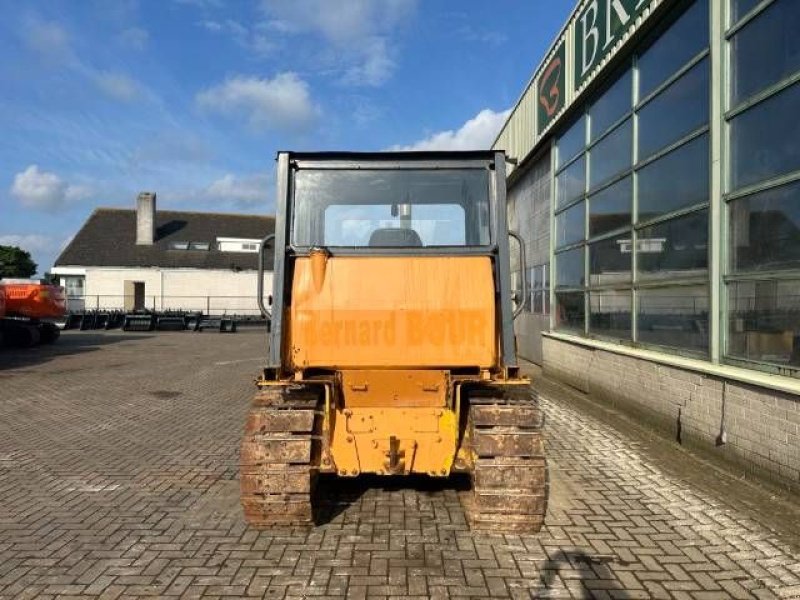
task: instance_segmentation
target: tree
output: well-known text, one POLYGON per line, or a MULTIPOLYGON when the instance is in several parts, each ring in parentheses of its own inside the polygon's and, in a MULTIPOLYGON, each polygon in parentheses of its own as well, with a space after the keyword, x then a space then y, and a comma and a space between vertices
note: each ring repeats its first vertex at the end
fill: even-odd
POLYGON ((30 253, 15 246, 6 246, 0 245, 0 278, 30 278, 37 272, 37 265, 32 259, 30 253))

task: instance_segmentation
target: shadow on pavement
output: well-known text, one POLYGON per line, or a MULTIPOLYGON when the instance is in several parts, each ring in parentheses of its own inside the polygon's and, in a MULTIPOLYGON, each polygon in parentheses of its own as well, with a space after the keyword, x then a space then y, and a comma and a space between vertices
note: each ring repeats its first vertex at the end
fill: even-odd
POLYGON ((318 502, 318 509, 314 519, 316 525, 328 524, 351 506, 357 504, 365 493, 372 489, 379 489, 387 491, 414 490, 412 491, 434 493, 446 490, 465 491, 470 489, 469 475, 452 475, 447 478, 435 478, 422 475, 400 476, 361 475, 353 478, 330 475, 322 475, 318 482, 316 491, 318 502))
POLYGON ((567 569, 580 572, 583 589, 577 598, 588 600, 599 597, 621 599, 631 598, 623 589, 616 585, 616 579, 609 565, 616 557, 608 555, 594 555, 578 550, 561 550, 544 563, 542 567, 539 586, 531 591, 532 598, 547 597, 560 570, 567 569))
POLYGON ((45 344, 30 348, 0 347, 0 371, 17 369, 41 365, 61 356, 79 354, 96 351, 107 345, 154 336, 146 334, 74 332, 64 333, 54 344, 45 344))

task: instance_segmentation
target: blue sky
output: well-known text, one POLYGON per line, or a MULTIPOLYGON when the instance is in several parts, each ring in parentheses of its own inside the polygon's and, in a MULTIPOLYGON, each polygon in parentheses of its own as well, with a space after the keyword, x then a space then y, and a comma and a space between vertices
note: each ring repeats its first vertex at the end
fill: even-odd
POLYGON ((573 6, 573 0, 237 0, 106 0, 17 2, 0 0, 4 19, 0 21, 0 241, 30 250, 43 273, 96 206, 132 207, 139 190, 157 191, 159 208, 264 214, 272 211, 274 157, 277 150, 378 150, 390 148, 487 148, 573 6))

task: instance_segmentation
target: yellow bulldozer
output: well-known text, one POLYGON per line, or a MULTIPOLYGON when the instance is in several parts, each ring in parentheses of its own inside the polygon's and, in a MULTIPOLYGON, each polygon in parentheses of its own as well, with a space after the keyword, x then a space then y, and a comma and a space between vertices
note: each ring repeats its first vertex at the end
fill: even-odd
POLYGON ((456 473, 470 474, 471 490, 462 494, 465 513, 472 528, 535 533, 542 527, 549 493, 543 438, 543 414, 528 379, 519 374, 512 322, 523 306, 523 297, 513 298, 510 273, 512 245, 518 253, 522 295, 526 294, 524 246, 520 237, 507 229, 504 153, 491 151, 476 152, 308 153, 279 152, 277 159, 276 228, 260 244, 258 301, 264 315, 270 318, 268 356, 245 426, 240 455, 241 500, 246 520, 255 527, 312 523, 317 513, 316 482, 322 474, 351 478, 363 474, 444 478, 456 473), (270 298, 264 298, 264 257, 270 246, 274 254, 273 289, 270 298))

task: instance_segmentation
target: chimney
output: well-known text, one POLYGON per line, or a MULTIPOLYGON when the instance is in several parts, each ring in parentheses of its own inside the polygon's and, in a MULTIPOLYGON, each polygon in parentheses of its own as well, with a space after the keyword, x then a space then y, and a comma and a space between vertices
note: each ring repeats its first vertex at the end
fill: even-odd
POLYGON ((136 203, 136 216, 137 220, 136 241, 136 245, 151 245, 154 243, 155 231, 156 193, 143 192, 138 195, 136 203))

